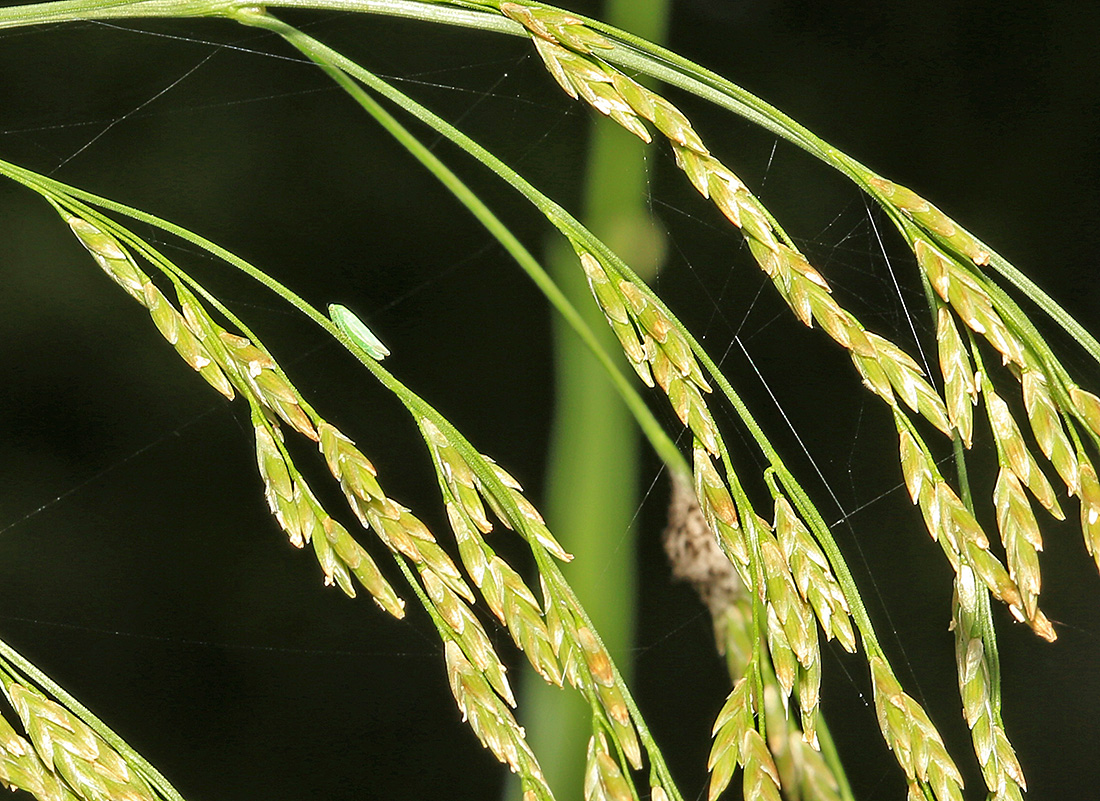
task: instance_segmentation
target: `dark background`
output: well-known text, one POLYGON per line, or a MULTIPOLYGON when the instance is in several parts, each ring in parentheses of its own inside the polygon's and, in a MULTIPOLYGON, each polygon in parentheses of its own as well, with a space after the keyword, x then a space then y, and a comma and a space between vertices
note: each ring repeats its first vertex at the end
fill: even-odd
MULTIPOLYGON (((46 204, 21 186, 0 184, 0 632, 144 753, 189 799, 497 798, 504 772, 457 719, 434 632, 415 610, 401 623, 322 584, 314 559, 289 547, 262 502, 245 408, 223 401, 171 354, 139 307, 104 278, 46 204)), ((225 21, 125 22, 117 26, 77 24, 0 32, 0 157, 193 228, 250 259, 318 305, 336 300, 358 309, 394 352, 387 365, 525 483, 538 504, 552 389, 546 304, 481 227, 314 68, 236 49, 295 55, 277 41, 225 21)), ((876 170, 925 194, 1019 265, 1093 331, 1098 321, 1100 20, 1097 4, 929 1, 905 4, 677 0, 671 46, 757 93, 876 170)), ((984 797, 957 699, 949 621, 951 572, 901 491, 894 433, 883 407, 861 393, 847 357, 789 319, 739 248, 739 237, 689 190, 663 147, 649 151, 655 212, 667 232, 671 255, 658 290, 719 358, 736 330, 850 516, 836 531, 905 685, 925 703, 967 776, 969 798, 984 797)), ((393 20, 318 12, 285 16, 398 84, 487 144, 553 197, 575 208, 588 111, 561 95, 522 40, 393 20)), ((1044 606, 1060 637, 1047 646, 997 608, 1004 668, 1004 717, 1036 799, 1091 796, 1100 782, 1099 581, 1074 525, 1046 526, 1044 606)), ((867 326, 915 347, 871 222, 878 224, 925 347, 932 343, 912 264, 880 216, 867 213, 859 193, 792 147, 698 101, 672 94, 716 152, 755 188, 867 326)), ((305 393, 375 461, 387 490, 442 533, 446 529, 425 452, 403 411, 339 350, 270 297, 187 247, 164 246, 251 323, 305 393)), ((705 615, 687 587, 672 585, 658 545, 667 487, 649 456, 641 515, 641 608, 635 671, 638 696, 688 798, 703 788, 709 726, 728 688, 705 615)), ((824 705, 859 799, 903 798, 903 780, 878 734, 861 661, 827 648, 824 705)), ((438 148, 534 249, 548 241, 547 225, 476 165, 443 143, 438 148)), ((737 345, 724 363, 802 476, 813 473, 737 345)), ((1061 338, 1068 366, 1095 390, 1100 374, 1061 338)), ((975 452, 978 490, 991 490, 994 456, 984 444, 975 452)), ((821 486, 807 479, 829 521, 843 517, 821 486)), ((730 442, 740 441, 735 423, 719 415, 730 442)), ((595 15, 594 2, 569 5, 595 15)))

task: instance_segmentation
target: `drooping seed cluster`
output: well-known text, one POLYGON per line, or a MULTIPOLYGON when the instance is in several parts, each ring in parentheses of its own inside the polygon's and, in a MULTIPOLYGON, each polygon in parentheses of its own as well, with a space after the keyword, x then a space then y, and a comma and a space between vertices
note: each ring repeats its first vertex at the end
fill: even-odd
POLYGON ((956 577, 952 627, 955 633, 957 669, 964 716, 971 730, 975 750, 987 787, 992 791, 995 801, 1022 801, 1021 791, 1026 790, 1026 780, 993 702, 992 667, 980 630, 979 603, 979 589, 972 570, 965 568, 956 577))
MULTIPOLYGON (((1096 473, 1075 425, 1095 444, 1100 438, 1100 399, 1073 384, 1064 368, 1050 355, 1040 356, 1042 344, 1034 342, 1030 331, 1021 331, 1006 321, 980 276, 946 246, 951 245, 978 265, 988 262, 988 255, 971 242, 969 235, 954 229, 955 240, 945 241, 943 250, 926 237, 915 236, 913 244, 919 264, 944 305, 938 311, 941 362, 953 421, 968 445, 972 428, 970 407, 983 393, 992 435, 997 447, 1001 468, 994 497, 1000 535, 1005 548, 1010 575, 1019 588, 1025 618, 1040 620, 1039 632, 1051 640, 1055 633, 1036 610, 1040 584, 1038 553, 1043 548, 1039 529, 1023 487, 1058 520, 1064 517, 1054 491, 1006 401, 995 390, 975 348, 969 357, 953 323, 955 315, 973 332, 989 342, 1020 382, 1025 413, 1038 450, 1057 472, 1070 496, 1078 496, 1081 503, 1081 529, 1088 550, 1100 566, 1097 544, 1100 509, 1091 479, 1096 473)), ((925 203, 910 192, 894 185, 891 200, 904 203, 903 210, 917 220, 925 203)))
MULTIPOLYGON (((801 320, 809 326, 814 320, 849 351, 867 386, 892 406, 900 420, 899 399, 949 435, 954 428, 968 446, 972 440, 972 406, 980 389, 952 318, 942 314, 938 318, 938 340, 948 402, 945 406, 915 361, 890 341, 866 331, 853 316, 835 302, 824 279, 778 235, 767 214, 738 178, 709 153, 684 116, 667 102, 653 103, 656 95, 626 78, 592 54, 608 44, 585 34, 580 20, 562 18, 551 11, 509 5, 501 10, 531 30, 536 47, 554 77, 572 97, 581 97, 647 142, 651 138, 642 120, 648 120, 670 139, 678 163, 701 194, 712 199, 729 220, 742 229, 750 250, 801 320)), ((1006 513, 999 516, 1009 567, 1007 571, 989 551, 988 541, 969 512, 942 478, 928 471, 927 492, 914 492, 914 479, 915 459, 903 465, 915 504, 919 502, 931 534, 941 540, 957 572, 973 561, 986 583, 1040 633, 1052 639, 1053 629, 1037 607, 1038 579, 1035 541, 1024 536, 1025 528, 1008 521, 1021 515, 1019 503, 1000 502, 1006 513)), ((635 369, 648 384, 649 352, 639 344, 627 313, 630 306, 608 298, 616 287, 594 259, 581 252, 582 262, 595 295, 635 369)), ((790 692, 795 666, 806 668, 788 637, 805 633, 795 606, 768 603, 768 644, 784 695, 790 692)), ((912 196, 909 215, 979 263, 988 258, 973 239, 933 207, 912 196)), ((1015 341, 996 315, 973 300, 973 292, 956 291, 958 302, 1008 360, 1016 354, 1015 341)), ((731 501, 709 522, 736 566, 743 567, 749 557, 734 533, 731 501)), ((903 434, 903 463, 908 449, 926 456, 928 451, 911 425, 898 425, 903 434)), ((767 570, 777 569, 776 551, 765 537, 758 546, 767 570)), ((1036 492, 1043 493, 1045 479, 1037 467, 1027 475, 1036 492)), ((722 485, 721 478, 702 480, 696 472, 701 504, 708 487, 722 485)), ((784 597, 783 581, 770 576, 768 592, 784 597)), ((1057 508, 1051 492, 1041 495, 1048 509, 1057 508)), ((1099 508, 1091 514, 1094 523, 1100 523, 1099 508)), ((715 452, 711 442, 704 443, 708 451, 715 452)), ((812 672, 806 684, 815 687, 812 672)), ((748 523, 760 520, 750 513, 748 523)))
MULTIPOLYGON (((526 742, 525 733, 507 707, 517 705, 504 665, 471 605, 475 596, 452 561, 423 524, 404 507, 389 500, 377 485, 371 465, 349 439, 327 423, 319 426, 322 452, 362 525, 372 528, 390 549, 414 563, 444 639, 444 653, 451 690, 465 720, 488 750, 520 776, 527 801, 547 801, 553 797, 536 759, 526 742)), ((535 600, 515 571, 485 547, 482 564, 469 571, 496 615, 503 618, 516 642, 550 677, 561 676, 546 643, 548 638, 535 600)), ((460 543, 460 552, 469 567, 473 560, 469 539, 474 530, 452 499, 448 501, 448 514, 460 543), (458 532, 465 526, 466 541, 458 532)))
MULTIPOLYGON (((296 548, 311 543, 328 585, 337 584, 348 596, 355 596, 354 577, 384 610, 399 618, 404 615, 404 605, 367 552, 338 521, 327 514, 285 449, 279 419, 317 443, 356 517, 395 554, 413 564, 444 639, 450 684, 463 715, 488 749, 520 776, 530 801, 548 801, 553 797, 519 726, 507 707, 516 705, 504 666, 471 606, 475 598, 455 564, 419 518, 384 494, 373 465, 338 428, 302 408, 297 392, 265 350, 219 327, 192 294, 177 286, 182 313, 158 290, 114 237, 80 218, 70 217, 70 226, 107 273, 149 310, 159 330, 191 366, 230 399, 239 391, 252 405, 258 464, 269 508, 296 548)), ((469 557, 489 605, 548 679, 561 684, 561 672, 537 603, 516 572, 484 545, 481 551, 484 564, 477 565, 468 542, 460 539, 465 557, 469 557)), ((551 552, 568 559, 512 478, 499 468, 496 475, 512 488, 510 502, 518 507, 526 528, 551 552)), ((462 523, 474 525, 468 515, 475 499, 463 491, 462 523)), ((460 507, 453 501, 447 506, 454 523, 460 507)), ((475 516, 487 525, 483 509, 475 516)))
POLYGON ((718 455, 718 431, 703 396, 711 390, 688 343, 659 305, 630 280, 611 275, 593 254, 578 248, 578 255, 592 291, 636 372, 647 385, 653 387, 655 382, 667 395, 678 417, 711 454, 718 455))
MULTIPOLYGON (((956 570, 955 621, 959 679, 967 721, 987 786, 995 798, 1019 798, 1025 780, 991 701, 989 653, 976 620, 978 615, 970 569, 1010 606, 1012 613, 1049 641, 1058 635, 1038 606, 1041 583, 1039 555, 1044 543, 1028 493, 1056 519, 1065 518, 1053 489, 1006 400, 995 389, 972 335, 968 354, 955 321, 960 320, 971 333, 989 344, 1020 383, 1024 408, 1035 443, 1062 480, 1069 496, 1079 497, 1082 535, 1099 568, 1100 505, 1095 469, 1080 435, 1100 444, 1100 398, 1077 387, 1019 307, 978 270, 992 258, 977 240, 920 196, 888 181, 873 177, 871 187, 915 224, 903 227, 920 267, 938 297, 937 330, 940 363, 951 422, 968 448, 973 440, 973 407, 982 395, 991 433, 997 450, 1000 467, 992 499, 1008 572, 985 554, 956 570)), ((982 545, 985 536, 977 535, 970 542, 982 545)), ((957 499, 946 498, 951 508, 957 499)))
MULTIPOLYGON (((382 608, 398 617, 403 616, 403 604, 364 548, 333 518, 327 514, 283 448, 279 419, 314 442, 321 439, 310 415, 300 404, 299 395, 270 355, 247 339, 229 332, 217 324, 193 294, 177 284, 178 310, 154 284, 115 237, 80 217, 68 216, 67 223, 104 271, 148 310, 156 327, 187 363, 230 400, 241 392, 253 408, 257 461, 270 509, 296 548, 311 542, 328 584, 338 584, 347 595, 354 596, 353 575, 382 608)), ((356 457, 335 455, 329 461, 349 477, 342 483, 352 499, 358 491, 375 500, 387 520, 396 515, 398 525, 407 511, 387 501, 373 478, 373 468, 359 452, 356 457)), ((332 449, 333 435, 320 445, 332 449)), ((410 522, 409 529, 418 532, 427 530, 410 522)), ((381 525, 375 529, 383 539, 387 529, 381 525)), ((443 554, 437 545, 431 555, 443 554)), ((449 569, 457 576, 453 563, 449 569)))
POLYGON ((586 799, 633 799, 632 783, 626 764, 617 764, 605 740, 609 735, 631 768, 642 769, 642 750, 621 683, 613 668, 609 654, 587 624, 572 598, 555 589, 557 584, 540 573, 544 615, 536 599, 517 574, 486 544, 484 537, 492 528, 481 499, 507 527, 522 530, 532 545, 562 559, 571 558, 556 541, 533 505, 523 495, 518 482, 485 456, 480 458, 500 483, 484 481, 445 434, 428 419, 420 422, 445 490, 449 518, 459 544, 461 558, 494 613, 506 625, 515 643, 521 648, 537 671, 549 682, 560 686, 565 678, 593 703, 593 728, 597 730, 589 749, 585 786, 586 799))
MULTIPOLYGON (((507 524, 511 517, 496 500, 492 488, 487 489, 455 446, 430 420, 423 418, 420 422, 438 473, 443 481, 447 514, 458 545, 461 560, 495 616, 505 625, 514 642, 527 656, 533 667, 547 682, 562 686, 562 670, 557 658, 557 648, 553 642, 539 602, 518 573, 490 547, 484 538, 493 528, 481 499, 483 494, 499 519, 507 524)), ((501 483, 540 546, 562 558, 568 557, 549 531, 539 513, 522 494, 522 487, 512 476, 483 456, 501 483)))
MULTIPOLYGON (((556 580, 540 574, 543 614, 533 594, 510 566, 494 553, 482 536, 493 528, 480 501, 483 497, 503 524, 524 531, 533 544, 560 558, 571 558, 554 539, 536 509, 522 495, 519 483, 485 456, 482 461, 500 481, 499 487, 480 479, 455 445, 429 420, 420 421, 444 487, 449 519, 458 541, 461 558, 494 613, 506 625, 512 637, 544 679, 561 687, 565 678, 593 704, 593 728, 597 731, 589 748, 585 787, 585 799, 633 799, 633 783, 627 768, 642 769, 642 749, 621 684, 606 649, 587 624, 571 596, 556 590, 556 580), (610 736, 627 763, 617 764, 607 745, 610 736), (459 494, 459 488, 476 491, 459 494), (503 486, 507 498, 498 493, 503 486)), ((658 798, 664 791, 659 783, 654 785, 658 798)), ((491 705, 491 699, 482 699, 483 705, 491 705)))
POLYGON ((68 710, 43 696, 39 691, 5 678, 4 689, 22 723, 27 739, 17 734, 5 718, 0 717, 0 781, 12 790, 21 789, 43 801, 106 801, 154 801, 159 798, 140 775, 104 740, 68 710))
MULTIPOLYGON (((782 241, 766 211, 738 177, 710 153, 687 119, 674 105, 598 58, 598 50, 612 47, 601 35, 584 27, 581 20, 558 11, 503 3, 500 12, 528 28, 535 46, 551 74, 571 97, 582 99, 648 143, 652 138, 643 120, 651 123, 670 141, 677 163, 703 197, 710 199, 727 218, 740 229, 754 257, 802 322, 808 326, 815 322, 849 352, 866 385, 894 406, 899 398, 947 434, 950 429, 943 401, 923 377, 923 371, 903 350, 882 337, 867 332, 859 321, 836 302, 825 279, 788 243, 782 241)), ((618 319, 612 324, 637 370, 641 360, 638 348, 625 342, 624 320, 618 319)))
POLYGON ((77 801, 77 797, 57 774, 45 764, 31 743, 16 733, 7 720, 0 716, 0 782, 11 791, 23 790, 41 801, 77 801))
POLYGON ((524 730, 516 721, 510 710, 487 680, 486 674, 471 663, 460 646, 452 639, 445 642, 444 652, 449 684, 465 721, 469 724, 484 746, 513 771, 521 776, 525 801, 552 801, 553 797, 534 755, 526 741, 524 730))
POLYGON ((957 574, 965 567, 969 567, 996 597, 1008 605, 1014 616, 1027 622, 1035 631, 1048 640, 1055 639, 1054 630, 1043 613, 1032 605, 1025 605, 1019 588, 1004 566, 989 549, 989 541, 975 517, 942 477, 928 453, 911 432, 899 423, 899 432, 901 459, 906 485, 913 503, 919 505, 929 533, 942 547, 957 574))
MULTIPOLYGON (((875 177, 869 183, 923 230, 908 233, 918 264, 945 305, 937 311, 940 355, 951 420, 969 447, 972 432, 971 409, 989 376, 975 375, 952 318, 956 315, 966 327, 989 343, 1021 383, 1024 407, 1036 444, 1061 478, 1069 495, 1079 497, 1081 504, 1081 526, 1087 550, 1100 568, 1100 509, 1091 479, 1097 474, 1074 424, 1096 445, 1100 444, 1100 398, 1076 386, 1067 372, 1032 329, 1018 327, 1012 317, 1023 313, 1016 307, 1004 308, 987 288, 988 280, 975 269, 989 263, 990 254, 969 234, 925 200, 906 188, 875 177)), ((1002 461, 1055 517, 1062 516, 1049 485, 1002 399, 986 401, 991 423, 1002 461)))

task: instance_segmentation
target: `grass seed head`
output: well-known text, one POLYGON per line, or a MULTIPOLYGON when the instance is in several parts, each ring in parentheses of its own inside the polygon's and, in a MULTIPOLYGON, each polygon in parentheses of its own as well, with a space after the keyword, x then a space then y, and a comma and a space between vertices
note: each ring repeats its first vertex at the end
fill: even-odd
POLYGON ((1007 404, 1000 396, 988 390, 985 394, 992 432, 1008 466, 1044 507, 1060 520, 1064 517, 1051 486, 1031 453, 1007 404))
POLYGON ((708 801, 715 801, 729 784, 737 767, 744 759, 742 752, 745 734, 753 728, 754 707, 750 682, 744 677, 737 681, 718 715, 712 730, 714 739, 708 760, 708 769, 711 773, 708 789, 708 801))
POLYGON ((135 299, 145 305, 143 286, 150 280, 137 266, 132 257, 113 235, 102 230, 92 223, 81 218, 70 215, 64 218, 83 246, 90 252, 96 262, 106 274, 135 299))
POLYGON ((780 781, 777 769, 764 740, 755 729, 750 729, 745 733, 742 745, 743 765, 743 788, 744 798, 748 801, 781 801, 780 792, 780 781))
POLYGON ((948 754, 938 733, 919 704, 904 692, 885 662, 879 656, 869 658, 877 717, 886 742, 907 775, 911 788, 921 781, 932 783, 936 801, 962 801, 961 791, 963 784, 962 776, 948 754))
POLYGON ((927 231, 935 234, 949 247, 957 251, 977 265, 989 264, 990 255, 971 234, 960 228, 946 215, 927 201, 907 188, 881 178, 875 177, 870 179, 869 183, 907 216, 927 231))
POLYGON ((775 530, 778 542, 803 600, 809 603, 828 639, 836 637, 844 648, 850 652, 855 651, 855 638, 847 602, 822 551, 786 499, 780 496, 776 499, 775 530))
POLYGON ((496 758, 522 777, 524 786, 539 799, 553 798, 537 761, 526 742, 524 729, 519 726, 511 712, 491 688, 486 678, 469 660, 455 641, 448 639, 443 646, 449 684, 462 715, 484 746, 492 752, 496 758))

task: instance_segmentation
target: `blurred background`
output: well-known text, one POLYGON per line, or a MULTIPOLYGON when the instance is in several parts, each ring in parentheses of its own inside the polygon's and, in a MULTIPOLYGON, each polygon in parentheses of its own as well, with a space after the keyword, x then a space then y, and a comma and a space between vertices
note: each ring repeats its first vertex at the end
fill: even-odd
MULTIPOLYGON (((172 354, 140 308, 105 278, 43 200, 5 181, 0 199, 0 635, 76 695, 150 760, 190 799, 500 798, 506 774, 461 722, 447 687, 439 642, 423 612, 395 622, 370 603, 324 587, 313 555, 293 549, 265 509, 245 406, 224 401, 172 354)), ((358 312, 393 352, 386 365, 523 483, 537 505, 570 485, 548 486, 545 470, 555 390, 550 313, 542 297, 467 212, 320 73, 271 36, 224 21, 129 21, 0 31, 0 158, 183 224, 259 265, 316 305, 339 301, 358 312)), ((778 0, 674 0, 669 46, 758 94, 874 169, 924 194, 1012 260, 1094 332, 1100 330, 1100 60, 1100 5, 1069 2, 808 3, 778 0)), ((983 797, 958 699, 950 621, 950 569, 904 496, 892 424, 835 346, 792 320, 740 246, 740 237, 682 179, 666 146, 646 150, 646 195, 668 253, 655 287, 743 392, 834 528, 904 684, 925 705, 966 774, 969 798, 983 797), (782 418, 787 415, 830 488, 826 489, 782 418)), ((319 12, 282 15, 378 72, 488 146, 561 204, 578 208, 591 112, 561 93, 524 40, 398 20, 319 12)), ((1000 608, 1005 720, 1035 798, 1089 797, 1100 784, 1100 581, 1073 525, 1047 525, 1043 601, 1060 639, 1045 645, 1000 608)), ((850 186, 795 148, 693 98, 670 93, 713 149, 759 194, 866 326, 914 350, 908 311, 925 346, 933 341, 914 268, 887 222, 850 186)), ((729 688, 705 610, 686 586, 673 583, 659 543, 669 489, 658 460, 643 450, 636 485, 636 626, 628 652, 638 699, 688 799, 703 791, 710 725, 729 688)), ((331 341, 264 292, 193 250, 138 226, 250 323, 314 406, 356 440, 378 468, 384 487, 448 541, 428 457, 403 409, 331 341)), ((858 799, 903 798, 903 778, 879 736, 861 661, 826 646, 823 705, 858 799)), ((443 142, 435 148, 538 253, 553 241, 547 225, 482 168, 443 142)), ((749 475, 758 466, 735 421, 723 411, 717 420, 749 475)), ((1100 387, 1100 371, 1051 331, 1084 386, 1100 387)), ((974 454, 977 490, 989 494, 996 457, 985 443, 974 454)), ((522 565, 522 551, 499 533, 492 543, 522 565)), ((676 435, 681 427, 655 396, 651 407, 676 435)), ((599 16, 598 2, 567 2, 573 10, 599 16)), ((491 631, 511 660, 507 633, 491 631)), ((631 549, 625 529, 606 536, 631 549)))

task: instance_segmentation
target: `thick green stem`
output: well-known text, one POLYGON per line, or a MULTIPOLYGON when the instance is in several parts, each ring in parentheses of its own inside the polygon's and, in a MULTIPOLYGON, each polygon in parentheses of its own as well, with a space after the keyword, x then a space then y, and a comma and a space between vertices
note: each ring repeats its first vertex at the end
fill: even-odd
MULTIPOLYGON (((595 623, 616 664, 630 678, 636 585, 634 516, 638 502, 639 471, 636 438, 629 415, 605 377, 604 372, 572 330, 557 320, 554 329, 555 369, 555 409, 547 474, 547 517, 564 547, 577 557, 562 570, 595 623)), ((596 124, 590 126, 589 152, 584 187, 585 224, 631 263, 646 265, 646 271, 655 274, 663 247, 646 208, 647 176, 643 143, 616 126, 596 124)), ((534 750, 542 756, 549 782, 565 797, 580 797, 584 783, 586 734, 591 728, 591 710, 576 697, 566 697, 528 672, 524 679, 523 716, 534 750)), ((558 239, 550 248, 549 267, 553 278, 598 333, 603 347, 620 348, 593 300, 574 251, 558 239)), ((604 12, 613 23, 641 31, 649 39, 662 39, 667 17, 667 0, 611 0, 604 12)))

